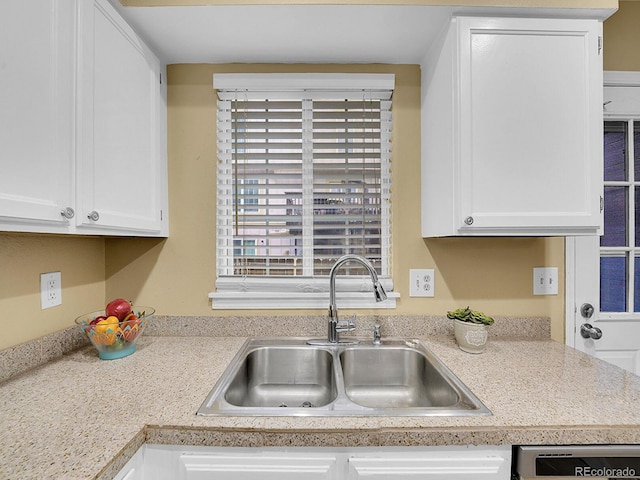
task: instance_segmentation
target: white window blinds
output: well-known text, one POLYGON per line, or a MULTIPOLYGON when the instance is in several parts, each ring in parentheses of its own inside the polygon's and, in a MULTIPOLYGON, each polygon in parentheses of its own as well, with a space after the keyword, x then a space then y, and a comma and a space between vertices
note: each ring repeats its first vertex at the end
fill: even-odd
MULTIPOLYGON (((217 264, 217 290, 225 289, 225 278, 283 277, 310 278, 327 276, 338 257, 348 253, 361 255, 368 258, 382 277, 388 277, 390 254, 390 209, 391 89, 356 89, 350 88, 277 90, 257 87, 253 89, 219 90, 217 119, 218 157, 217 264)), ((342 274, 358 276, 366 273, 358 266, 347 266, 342 274)))

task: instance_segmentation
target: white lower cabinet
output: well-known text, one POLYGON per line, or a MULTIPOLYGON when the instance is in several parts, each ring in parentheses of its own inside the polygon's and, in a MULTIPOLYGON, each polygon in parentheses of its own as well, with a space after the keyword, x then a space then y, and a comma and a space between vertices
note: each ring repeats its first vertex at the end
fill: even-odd
POLYGON ((421 479, 430 480, 496 480, 509 478, 511 462, 511 454, 510 447, 502 448, 464 447, 460 448, 448 447, 440 449, 432 447, 416 451, 410 451, 392 452, 383 450, 378 452, 356 454, 349 456, 347 479, 352 480, 366 479, 379 480, 421 479))
POLYGON ((144 445, 114 479, 119 480, 280 480, 355 480, 360 479, 385 480, 418 479, 433 480, 509 480, 511 465, 511 446, 427 447, 333 448, 310 448, 305 447, 283 448, 227 448, 144 445))

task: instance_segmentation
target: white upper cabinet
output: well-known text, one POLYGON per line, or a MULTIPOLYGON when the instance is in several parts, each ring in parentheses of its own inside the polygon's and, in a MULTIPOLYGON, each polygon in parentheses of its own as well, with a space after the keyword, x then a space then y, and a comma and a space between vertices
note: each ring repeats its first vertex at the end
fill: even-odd
POLYGON ((166 236, 168 232, 165 130, 166 114, 159 61, 106 0, 11 0, 0 3, 0 143, 2 174, 0 178, 0 230, 53 233, 166 236))
POLYGON ((0 229, 23 230, 40 230, 54 232, 66 232, 70 221, 61 215, 61 211, 73 205, 73 121, 74 97, 73 82, 75 13, 73 2, 66 0, 36 1, 4 0, 0 7, 0 229))
POLYGON ((77 221, 78 227, 99 230, 160 233, 163 225, 163 186, 166 181, 163 175, 166 166, 162 159, 161 141, 164 128, 161 121, 164 109, 161 103, 161 66, 156 57, 106 0, 80 1, 79 70, 78 172, 77 221))
POLYGON ((595 20, 565 19, 456 17, 439 43, 432 48, 422 64, 422 232, 424 237, 464 235, 566 235, 597 234, 601 229, 602 165, 602 81, 601 22, 595 20))

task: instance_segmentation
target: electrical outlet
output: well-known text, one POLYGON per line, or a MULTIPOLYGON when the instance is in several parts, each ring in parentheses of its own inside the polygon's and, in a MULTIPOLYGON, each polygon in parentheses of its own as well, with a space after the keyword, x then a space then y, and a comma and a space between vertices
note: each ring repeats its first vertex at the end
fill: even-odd
POLYGON ((434 284, 435 282, 434 269, 410 269, 410 297, 434 297, 434 284))
POLYGON ((533 270, 533 295, 558 295, 558 267, 535 267, 533 270))
POLYGON ((48 273, 44 273, 40 275, 41 309, 44 309, 56 306, 61 305, 62 301, 61 294, 61 272, 52 272, 48 273))

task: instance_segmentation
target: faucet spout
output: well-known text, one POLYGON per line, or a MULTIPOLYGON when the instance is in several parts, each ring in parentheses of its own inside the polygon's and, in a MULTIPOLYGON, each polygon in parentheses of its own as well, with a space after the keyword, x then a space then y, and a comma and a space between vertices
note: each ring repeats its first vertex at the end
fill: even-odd
POLYGON ((369 261, 363 257, 358 255, 349 254, 341 257, 334 264, 330 272, 330 300, 328 316, 328 343, 338 343, 339 339, 339 333, 343 331, 352 331, 355 327, 355 323, 349 323, 345 326, 340 325, 335 295, 335 285, 337 272, 344 264, 352 262, 361 264, 366 269, 370 276, 373 284, 373 291, 376 302, 386 301, 387 295, 378 278, 376 271, 369 261))

